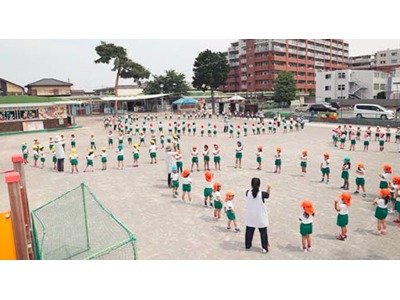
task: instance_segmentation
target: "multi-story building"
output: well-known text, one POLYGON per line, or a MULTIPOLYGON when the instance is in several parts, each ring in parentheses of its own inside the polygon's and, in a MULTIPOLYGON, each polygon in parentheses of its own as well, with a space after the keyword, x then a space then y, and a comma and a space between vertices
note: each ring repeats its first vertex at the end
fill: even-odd
POLYGON ((274 80, 281 71, 289 71, 293 73, 296 81, 298 92, 311 93, 315 92, 316 87, 315 76, 315 72, 321 70, 338 70, 347 68, 349 53, 349 45, 342 40, 336 39, 316 39, 312 40, 302 39, 242 39, 233 43, 226 53, 228 62, 231 68, 226 85, 220 88, 225 92, 244 92, 273 91, 274 80))
POLYGON ((400 67, 400 49, 386 49, 388 50, 381 51, 377 51, 376 55, 375 56, 375 65, 374 69, 385 72, 390 73, 394 72, 396 68, 400 67))
POLYGON ((316 91, 316 102, 330 102, 331 100, 342 99, 377 99, 379 93, 386 92, 387 90, 387 82, 389 77, 389 73, 372 70, 357 70, 345 69, 347 70, 335 71, 327 71, 317 72, 316 77, 317 88, 316 91))
POLYGON ((353 69, 354 70, 358 69, 365 70, 369 70, 374 69, 375 63, 375 54, 372 55, 368 54, 367 55, 363 55, 355 56, 349 58, 349 69, 353 69))
POLYGON ((389 76, 388 81, 388 86, 387 99, 400 99, 400 67, 398 68, 396 68, 394 72, 389 76))

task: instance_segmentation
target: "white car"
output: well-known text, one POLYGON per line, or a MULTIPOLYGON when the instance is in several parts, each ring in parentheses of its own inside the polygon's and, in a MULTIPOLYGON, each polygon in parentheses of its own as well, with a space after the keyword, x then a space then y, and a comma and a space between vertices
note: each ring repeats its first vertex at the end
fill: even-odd
POLYGON ((305 103, 303 104, 302 104, 298 106, 295 108, 295 112, 308 112, 310 107, 310 105, 306 103, 305 103))
POLYGON ((386 119, 390 120, 394 119, 395 115, 394 116, 394 111, 388 109, 380 105, 374 104, 356 104, 355 106, 354 104, 353 117, 360 119, 365 118, 386 119))

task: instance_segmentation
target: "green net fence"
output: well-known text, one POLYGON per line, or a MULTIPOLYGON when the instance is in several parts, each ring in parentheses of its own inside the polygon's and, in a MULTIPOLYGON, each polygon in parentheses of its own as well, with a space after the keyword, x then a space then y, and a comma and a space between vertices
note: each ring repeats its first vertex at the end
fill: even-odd
POLYGON ((89 187, 82 183, 82 184, 44 205, 32 211, 32 226, 36 256, 36 259, 47 260, 74 260, 91 259, 112 260, 137 259, 136 238, 133 233, 99 202, 89 187))

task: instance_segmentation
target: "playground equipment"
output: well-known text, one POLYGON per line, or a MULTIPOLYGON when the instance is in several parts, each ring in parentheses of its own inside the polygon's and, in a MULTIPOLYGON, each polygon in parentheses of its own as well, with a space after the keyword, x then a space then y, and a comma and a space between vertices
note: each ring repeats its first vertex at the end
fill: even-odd
POLYGON ((132 232, 99 202, 90 188, 83 183, 44 205, 32 211, 31 216, 29 209, 23 161, 22 156, 17 155, 12 157, 13 169, 2 172, 6 174, 5 179, 8 189, 11 211, 0 213, 0 259, 13 260, 54 259, 58 260, 65 259, 137 259, 136 238, 132 232))

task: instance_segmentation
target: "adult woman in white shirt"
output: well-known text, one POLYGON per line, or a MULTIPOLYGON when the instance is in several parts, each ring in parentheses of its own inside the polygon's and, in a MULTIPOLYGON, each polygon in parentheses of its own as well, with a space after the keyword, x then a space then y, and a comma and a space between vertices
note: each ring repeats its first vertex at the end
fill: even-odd
POLYGON ((173 166, 176 166, 176 163, 175 156, 177 152, 173 151, 172 145, 169 143, 165 146, 166 154, 166 167, 168 175, 167 183, 169 188, 171 187, 171 171, 173 166))
POLYGON ((56 136, 54 142, 55 150, 56 148, 55 156, 57 160, 57 171, 60 172, 64 172, 64 167, 65 153, 62 141, 61 140, 60 136, 56 136))
POLYGON ((259 229, 263 253, 268 253, 268 239, 267 228, 269 225, 268 213, 265 204, 265 199, 269 198, 271 186, 267 185, 267 191, 260 191, 260 178, 252 178, 251 183, 252 189, 247 191, 246 192, 247 203, 246 210, 246 224, 245 245, 246 249, 250 249, 252 246, 252 241, 255 229, 255 227, 259 229))

